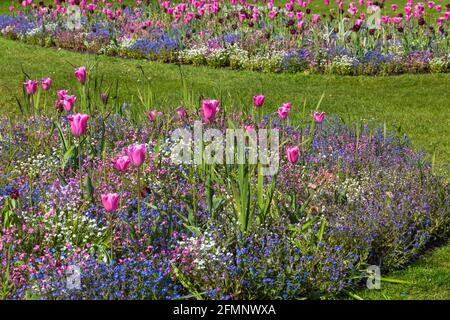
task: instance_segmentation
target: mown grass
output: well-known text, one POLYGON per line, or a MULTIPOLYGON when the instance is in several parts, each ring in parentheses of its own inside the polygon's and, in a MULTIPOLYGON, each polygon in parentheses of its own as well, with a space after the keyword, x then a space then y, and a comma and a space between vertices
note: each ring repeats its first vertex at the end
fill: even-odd
POLYGON ((439 248, 427 254, 411 265, 404 270, 392 273, 388 277, 394 279, 409 282, 400 284, 384 282, 381 282, 381 286, 380 290, 364 290, 357 293, 361 298, 369 300, 375 299, 380 300, 409 300, 413 299, 440 300, 446 300, 450 299, 450 245, 439 248))
MULTIPOLYGON (((348 77, 324 75, 286 74, 269 74, 202 67, 182 66, 181 70, 190 90, 197 97, 215 97, 226 96, 235 103, 251 105, 251 97, 257 93, 264 93, 267 97, 269 111, 274 111, 283 101, 293 101, 295 117, 295 107, 301 108, 306 98, 308 109, 313 110, 323 93, 325 93, 321 108, 329 114, 336 114, 348 119, 372 119, 381 124, 385 121, 389 128, 401 128, 410 138, 414 146, 431 154, 436 152, 436 162, 440 171, 445 171, 449 168, 450 148, 450 74, 405 75, 388 77, 348 77)), ((155 95, 154 105, 156 109, 167 111, 176 107, 181 103, 183 96, 179 67, 173 64, 163 64, 141 60, 128 60, 112 57, 83 54, 50 48, 42 48, 0 38, 0 107, 7 112, 19 112, 14 97, 21 95, 22 69, 35 79, 50 76, 58 88, 67 88, 76 92, 72 66, 89 65, 97 61, 99 72, 104 76, 106 83, 112 84, 118 79, 120 88, 119 96, 125 101, 137 103, 138 90, 146 90, 142 75, 138 66, 142 66, 145 73, 152 81, 152 88, 155 95)))

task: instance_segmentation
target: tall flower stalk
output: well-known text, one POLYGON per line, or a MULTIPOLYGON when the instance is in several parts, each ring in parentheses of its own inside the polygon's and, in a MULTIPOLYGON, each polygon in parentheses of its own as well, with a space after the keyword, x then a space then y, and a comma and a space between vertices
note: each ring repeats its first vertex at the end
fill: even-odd
POLYGON ((83 199, 83 187, 82 166, 82 156, 81 158, 82 151, 81 147, 82 141, 81 137, 87 132, 87 123, 89 119, 89 115, 77 113, 68 117, 70 125, 71 132, 74 136, 78 138, 78 160, 79 164, 80 186, 80 191, 81 199, 83 199))
POLYGON ((140 183, 141 175, 141 165, 144 163, 146 155, 146 144, 139 144, 137 145, 133 145, 128 147, 128 157, 130 161, 133 166, 137 167, 137 200, 138 226, 138 230, 141 231, 141 193, 141 181, 140 183))

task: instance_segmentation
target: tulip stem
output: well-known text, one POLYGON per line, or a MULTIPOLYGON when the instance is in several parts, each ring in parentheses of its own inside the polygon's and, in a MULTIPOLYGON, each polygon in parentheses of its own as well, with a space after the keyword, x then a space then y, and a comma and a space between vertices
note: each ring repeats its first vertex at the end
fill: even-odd
POLYGON ((140 189, 141 191, 140 182, 140 166, 138 166, 137 171, 137 198, 138 204, 137 202, 138 223, 138 227, 139 233, 141 230, 141 220, 140 203, 140 189))
POLYGON ((80 191, 81 199, 83 199, 83 186, 82 169, 82 165, 81 148, 81 136, 79 139, 78 151, 79 169, 79 176, 80 182, 79 180, 80 186, 80 191))
POLYGON ((113 244, 114 234, 114 230, 112 220, 112 211, 111 214, 109 216, 109 224, 111 237, 110 244, 111 256, 111 260, 113 260, 114 251, 113 250, 113 244))

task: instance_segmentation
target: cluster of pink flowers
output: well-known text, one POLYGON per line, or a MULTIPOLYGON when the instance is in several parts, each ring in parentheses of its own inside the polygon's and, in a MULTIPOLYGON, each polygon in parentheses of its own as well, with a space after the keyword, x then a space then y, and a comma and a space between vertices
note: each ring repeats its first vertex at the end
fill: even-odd
MULTIPOLYGON (((32 95, 34 95, 38 89, 39 85, 38 81, 34 80, 27 80, 24 84, 26 93, 31 96, 32 95)), ((49 78, 43 78, 41 81, 41 85, 43 90, 46 91, 50 90, 52 84, 52 80, 49 78)))

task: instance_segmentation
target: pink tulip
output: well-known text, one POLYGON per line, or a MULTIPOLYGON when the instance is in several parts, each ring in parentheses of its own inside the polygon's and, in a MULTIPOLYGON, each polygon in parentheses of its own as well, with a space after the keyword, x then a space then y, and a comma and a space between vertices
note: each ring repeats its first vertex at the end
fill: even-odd
POLYGON ((312 16, 312 20, 313 24, 318 24, 320 21, 320 15, 316 14, 313 14, 312 16))
POLYGON ((442 8, 441 5, 436 5, 435 7, 436 11, 441 12, 442 8))
POLYGON ((101 100, 104 105, 106 105, 107 101, 107 97, 108 98, 106 94, 105 93, 101 93, 101 100))
POLYGON ((49 78, 43 78, 41 82, 43 90, 46 91, 50 90, 52 82, 53 81, 49 78))
POLYGON ((80 68, 76 69, 74 73, 78 81, 82 84, 84 84, 86 81, 87 76, 87 72, 85 67, 78 67, 80 68))
POLYGON ((283 103, 282 106, 282 107, 286 108, 290 113, 292 107, 292 103, 290 102, 285 102, 287 103, 283 103))
POLYGON ((203 100, 202 103, 202 118, 205 123, 211 123, 215 118, 216 113, 219 111, 219 105, 221 103, 217 100, 211 99, 207 99, 209 100, 203 100))
POLYGON ((121 172, 125 172, 129 166, 129 165, 131 161, 129 157, 127 156, 117 156, 113 161, 114 166, 117 170, 121 172))
POLYGON ((396 4, 392 4, 391 6, 391 10, 394 11, 398 10, 397 9, 397 5, 396 4))
POLYGON ((68 94, 68 90, 58 90, 57 93, 58 98, 60 99, 64 99, 64 97, 68 94))
POLYGON ((288 108, 281 106, 278 110, 278 115, 281 120, 286 120, 288 117, 290 110, 288 108))
POLYGON ((147 114, 148 119, 151 123, 152 122, 156 121, 157 115, 157 111, 153 110, 154 111, 149 111, 147 114))
POLYGON ((14 6, 9 6, 9 11, 12 12, 16 9, 15 8, 14 6))
POLYGON ((110 213, 111 212, 115 211, 118 207, 120 196, 119 194, 115 193, 108 193, 106 194, 102 194, 101 197, 102 203, 106 211, 110 213))
MULTIPOLYGON (((62 99, 63 100, 60 100, 56 101, 56 106, 60 108, 62 107, 65 110, 63 111, 70 112, 72 110, 73 106, 70 101, 62 99)), ((61 108, 60 111, 62 111, 61 108)))
POLYGON ((435 3, 434 1, 428 1, 428 5, 427 3, 429 9, 432 9, 434 7, 435 3))
POLYGON ((36 92, 38 88, 38 82, 34 80, 29 80, 24 83, 26 92, 29 95, 34 95, 36 92))
POLYGON ((278 12, 274 11, 270 11, 268 15, 271 20, 275 19, 275 18, 278 14, 278 12))
POLYGON ((313 121, 314 119, 315 123, 320 123, 318 124, 322 123, 325 117, 325 112, 314 112, 313 117, 313 121))
POLYGON ((286 152, 287 158, 289 162, 289 163, 294 164, 298 162, 299 156, 299 148, 296 146, 288 148, 287 147, 286 152))
POLYGON ((64 103, 63 103, 65 111, 69 112, 70 111, 72 110, 77 99, 76 96, 72 95, 65 95, 63 99, 64 103))
POLYGON ((128 156, 132 165, 138 167, 142 165, 144 163, 146 155, 146 145, 144 144, 139 144, 137 145, 133 145, 128 147, 127 152, 128 150, 128 156))
POLYGON ((256 108, 258 108, 262 107, 265 101, 265 96, 263 95, 256 95, 254 96, 253 97, 253 101, 256 108))
POLYGON ((244 129, 246 133, 250 133, 254 131, 254 125, 250 124, 251 125, 244 125, 244 129))
POLYGON ((89 119, 89 115, 77 113, 68 117, 69 122, 71 127, 71 131, 74 136, 76 137, 80 137, 86 133, 87 129, 87 123, 89 119))
POLYGON ((183 120, 184 119, 187 117, 187 112, 184 108, 180 106, 180 107, 177 108, 176 111, 179 119, 183 120))

